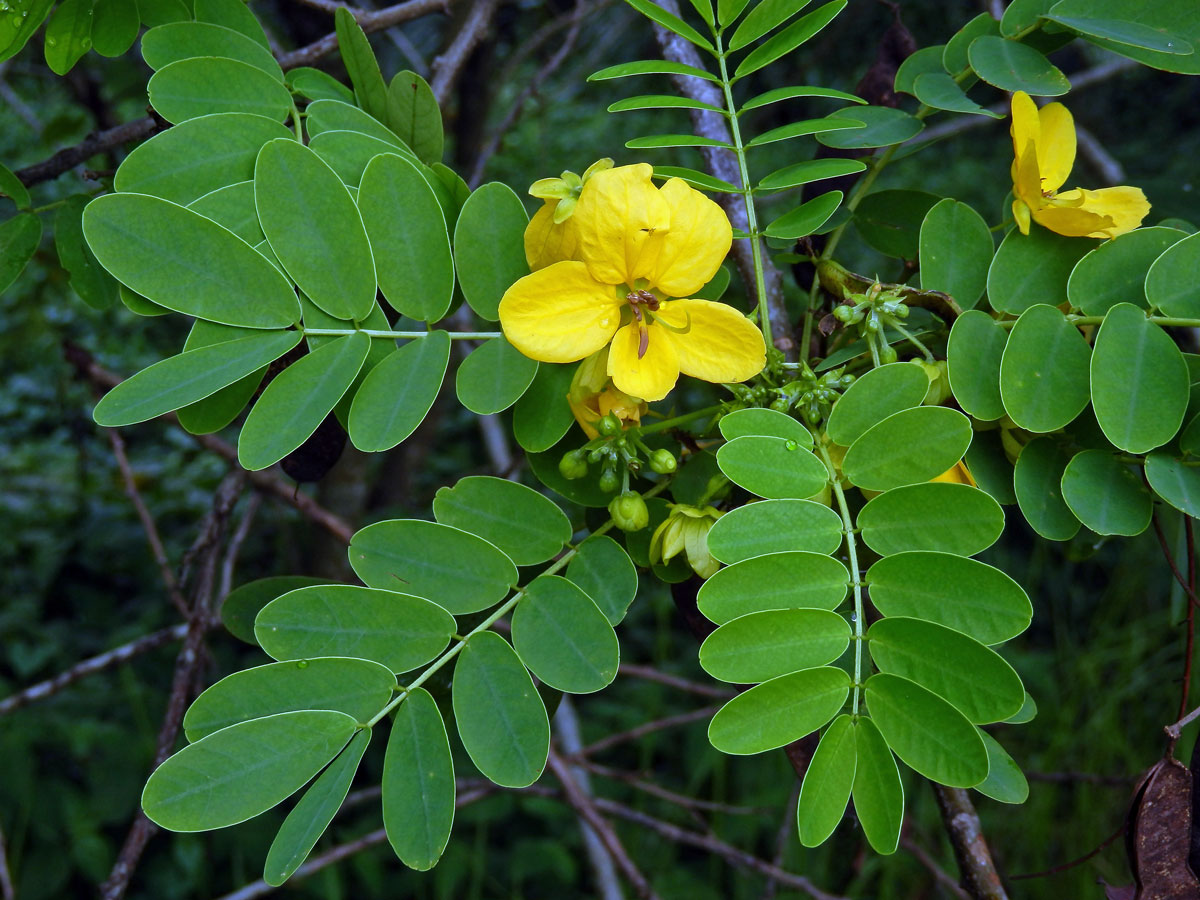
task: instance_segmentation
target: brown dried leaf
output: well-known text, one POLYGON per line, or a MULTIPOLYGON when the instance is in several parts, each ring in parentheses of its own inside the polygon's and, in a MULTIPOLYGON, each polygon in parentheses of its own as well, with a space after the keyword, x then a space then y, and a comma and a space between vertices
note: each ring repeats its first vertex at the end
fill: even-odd
POLYGON ((1134 900, 1200 900, 1200 882, 1188 864, 1191 836, 1191 804, 1192 776, 1188 769, 1176 760, 1168 758, 1160 761, 1151 769, 1135 800, 1132 815, 1132 834, 1129 848, 1138 888, 1134 900))

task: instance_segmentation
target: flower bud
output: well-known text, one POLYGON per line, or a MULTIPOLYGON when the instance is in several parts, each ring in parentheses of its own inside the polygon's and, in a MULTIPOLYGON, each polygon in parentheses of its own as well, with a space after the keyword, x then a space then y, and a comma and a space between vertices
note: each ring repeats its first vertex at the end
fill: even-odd
POLYGON ((895 348, 889 344, 885 344, 880 348, 879 355, 881 363, 888 364, 896 362, 898 358, 898 354, 895 348))
POLYGON ((791 405, 787 399, 783 397, 779 397, 771 402, 770 407, 772 410, 787 413, 791 407, 791 405))
POLYGON ((621 421, 613 413, 609 413, 603 416, 596 422, 595 426, 600 435, 607 436, 612 436, 618 434, 622 431, 621 421))
POLYGON ((633 491, 626 491, 611 501, 608 510, 617 527, 626 532, 638 531, 646 527, 649 521, 649 513, 646 504, 641 495, 633 491))
POLYGON ((614 468, 609 467, 604 469, 599 480, 599 486, 602 491, 606 493, 610 493, 616 490, 620 485, 620 479, 614 468))
POLYGON ((670 474, 676 471, 677 467, 677 461, 673 454, 668 450, 664 448, 654 451, 649 458, 649 465, 651 470, 659 474, 670 474))
POLYGON ((559 470, 563 477, 569 480, 574 480, 585 477, 588 470, 587 453, 581 450, 574 450, 563 455, 559 462, 559 470))

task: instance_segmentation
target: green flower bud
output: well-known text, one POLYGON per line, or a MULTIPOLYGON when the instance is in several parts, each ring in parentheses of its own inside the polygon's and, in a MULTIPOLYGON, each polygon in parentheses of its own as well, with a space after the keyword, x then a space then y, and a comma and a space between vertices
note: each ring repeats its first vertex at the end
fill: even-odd
POLYGON ((621 433, 622 429, 621 421, 614 414, 610 413, 596 421, 595 427, 600 434, 606 436, 612 436, 621 433))
POLYGON ((654 451, 649 458, 649 465, 652 471, 661 474, 670 474, 676 471, 677 467, 677 461, 674 455, 668 450, 664 448, 654 451))
POLYGON ((620 485, 620 479, 614 468, 605 468, 599 480, 599 486, 602 491, 606 493, 610 493, 617 490, 620 485))
POLYGON ((895 348, 889 344, 883 344, 880 350, 879 355, 881 363, 886 364, 897 362, 898 354, 895 348))
POLYGON ((648 525, 649 517, 648 509, 641 495, 632 491, 627 491, 610 501, 608 510, 618 528, 624 531, 629 532, 641 530, 648 525))
POLYGON ((581 450, 574 450, 563 455, 559 462, 559 470, 563 477, 569 480, 574 480, 585 477, 588 470, 587 453, 581 450))
POLYGON ((790 410, 791 405, 787 399, 783 397, 779 397, 770 403, 770 408, 773 410, 786 413, 790 410))
POLYGON ((597 463, 602 459, 603 455, 602 451, 598 448, 591 451, 587 454, 587 461, 590 463, 597 463))

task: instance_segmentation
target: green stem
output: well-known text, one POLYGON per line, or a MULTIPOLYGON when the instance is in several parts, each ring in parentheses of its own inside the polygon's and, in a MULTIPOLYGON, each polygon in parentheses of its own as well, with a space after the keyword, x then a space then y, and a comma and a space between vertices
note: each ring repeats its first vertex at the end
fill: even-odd
MULTIPOLYGON (((414 690, 420 686, 455 657, 469 641, 472 636, 488 629, 513 609, 526 594, 529 585, 521 588, 483 621, 458 642, 449 648, 410 684, 400 690, 393 699, 365 724, 367 728, 372 727, 393 710, 414 690)), ((578 548, 573 548, 568 550, 556 561, 537 577, 554 574, 566 567, 578 552, 578 548)), ((665 479, 643 494, 643 498, 650 498, 664 490, 670 482, 665 479)), ((603 535, 615 526, 615 521, 610 520, 593 532, 593 536, 603 535)))
MULTIPOLYGON (((421 339, 429 336, 430 332, 422 331, 400 331, 365 329, 336 329, 306 328, 302 330, 306 336, 341 336, 353 334, 360 331, 373 338, 410 339, 421 339)), ((502 337, 502 332, 448 332, 451 340, 484 340, 502 337)))
POLYGON ((294 131, 297 141, 303 143, 303 133, 300 113, 293 99, 291 106, 291 116, 293 123, 294 131))
POLYGON ((715 39, 716 52, 733 144, 742 184, 742 193, 747 217, 748 238, 751 242, 751 246, 759 324, 767 347, 773 347, 772 337, 763 265, 761 242, 759 236, 757 216, 744 145, 742 141, 736 107, 732 93, 732 83, 729 76, 725 51, 719 34, 715 39))
POLYGON ((846 499, 835 467, 825 447, 818 438, 815 444, 826 466, 831 483, 832 490, 836 499, 846 541, 854 606, 853 618, 855 651, 853 681, 852 714, 858 716, 861 687, 863 683, 864 608, 862 590, 862 581, 858 564, 855 531, 846 499))
POLYGON ((722 404, 717 404, 687 414, 663 420, 640 429, 642 435, 650 434, 666 430, 713 414, 721 409, 722 404))

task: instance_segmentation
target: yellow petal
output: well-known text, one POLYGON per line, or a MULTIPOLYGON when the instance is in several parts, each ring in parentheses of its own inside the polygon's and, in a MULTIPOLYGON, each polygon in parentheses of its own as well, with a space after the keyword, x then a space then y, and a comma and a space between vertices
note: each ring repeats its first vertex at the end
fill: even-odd
POLYGON ((1013 140, 1014 156, 1018 161, 1032 141, 1035 147, 1040 137, 1041 129, 1037 106, 1027 93, 1019 91, 1013 94, 1011 103, 1012 117, 1010 132, 1013 140))
POLYGON ((1106 229, 1112 228, 1114 224, 1112 218, 1071 206, 1050 204, 1040 209, 1034 209, 1032 213, 1033 219, 1044 227, 1061 235, 1072 237, 1084 237, 1098 233, 1102 237, 1107 236, 1106 229))
POLYGON ((675 336, 654 322, 647 325, 648 338, 644 354, 640 359, 641 337, 638 321, 633 321, 619 330, 613 339, 610 349, 608 371, 616 387, 625 393, 651 401, 662 399, 674 387, 679 375, 679 359, 674 340, 675 336))
POLYGON ((1112 221, 1112 226, 1094 231, 1088 236, 1112 238, 1136 229, 1150 210, 1150 206, 1141 188, 1126 186, 1119 186, 1097 190, 1081 190, 1083 201, 1080 208, 1097 215, 1109 217, 1112 221))
POLYGON ((1031 213, 1028 205, 1023 201, 1019 199, 1014 199, 1012 203, 1012 211, 1014 219, 1020 231, 1024 235, 1029 235, 1031 213))
POLYGON ((1014 161, 1014 197, 1023 202, 1031 209, 1036 209, 1045 204, 1045 199, 1041 187, 1041 178, 1038 166, 1036 147, 1031 141, 1014 161))
POLYGON ((527 261, 531 269, 536 271, 557 262, 575 258, 578 246, 577 228, 572 217, 558 225, 553 221, 559 201, 555 199, 547 199, 543 205, 534 215, 524 233, 524 247, 527 261))
POLYGON ((710 281, 729 252, 732 240, 732 229, 724 210, 716 203, 678 178, 671 178, 659 192, 670 208, 670 229, 664 238, 655 269, 647 279, 667 297, 689 297, 710 281))
POLYGON ((1076 153, 1076 134, 1071 114, 1062 103, 1049 103, 1039 111, 1040 134, 1035 143, 1041 178, 1041 191, 1054 192, 1063 185, 1072 169, 1076 153))
POLYGON ((689 331, 671 335, 678 352, 679 370, 684 374, 715 383, 743 382, 759 373, 765 365, 765 342, 759 329, 740 312, 726 304, 699 299, 666 301, 657 314, 674 327, 686 327, 690 317, 689 331))
POLYGON ((504 294, 499 307, 501 325, 508 340, 525 355, 541 361, 560 363, 577 361, 601 349, 609 340, 620 324, 620 303, 611 286, 598 283, 591 277, 585 264, 577 261, 561 261, 539 270, 519 280, 504 294))
POLYGON ((572 218, 576 224, 579 242, 579 257, 585 261, 596 280, 609 284, 632 284, 636 279, 645 278, 653 271, 660 248, 670 224, 670 208, 651 181, 652 168, 647 163, 610 169, 593 174, 584 187, 572 218))
POLYGON ((955 466, 935 478, 931 479, 932 482, 942 482, 963 484, 973 486, 977 486, 975 481, 964 461, 960 460, 955 466))

